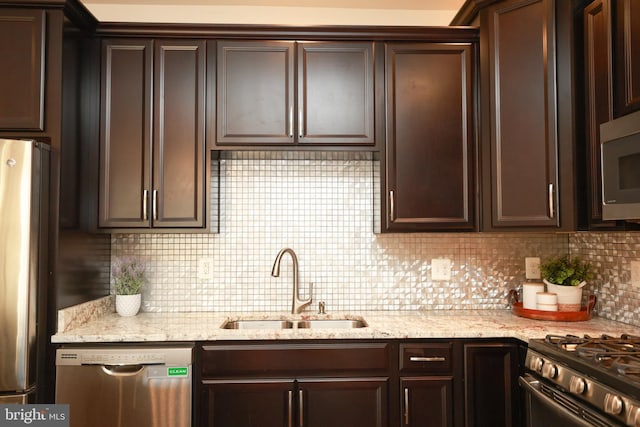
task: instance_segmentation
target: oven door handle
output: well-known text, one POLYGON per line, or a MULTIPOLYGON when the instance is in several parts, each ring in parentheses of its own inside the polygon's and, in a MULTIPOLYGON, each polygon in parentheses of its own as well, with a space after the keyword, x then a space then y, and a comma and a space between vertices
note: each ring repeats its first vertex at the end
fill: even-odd
MULTIPOLYGON (((572 422, 576 425, 586 427, 593 427, 593 424, 589 423, 583 419, 574 414, 557 402, 544 394, 538 388, 540 381, 529 375, 525 375, 525 377, 519 376, 519 384, 534 397, 543 402, 548 409, 560 417, 572 422)), ((531 414, 527 414, 528 418, 531 414)))

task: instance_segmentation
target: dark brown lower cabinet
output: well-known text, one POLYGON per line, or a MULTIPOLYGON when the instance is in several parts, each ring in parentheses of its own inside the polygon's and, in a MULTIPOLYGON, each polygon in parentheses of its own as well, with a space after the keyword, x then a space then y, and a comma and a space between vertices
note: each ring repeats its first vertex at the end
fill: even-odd
POLYGON ((518 346, 514 343, 466 343, 464 347, 465 397, 466 427, 502 427, 519 426, 519 418, 520 414, 518 384, 518 346))
POLYGON ((206 395, 207 408, 206 425, 210 427, 295 427, 322 427, 326 426, 339 427, 380 427, 387 426, 387 378, 350 378, 320 379, 314 378, 295 381, 290 379, 228 380, 205 380, 203 384, 206 395))
POLYGON ((520 427, 521 404, 517 381, 521 353, 518 341, 509 339, 483 340, 428 340, 355 341, 309 341, 268 343, 260 342, 203 344, 198 354, 199 373, 197 411, 198 427, 493 427, 520 427))
POLYGON ((391 344, 387 342, 329 343, 307 341, 298 343, 260 343, 203 345, 200 352, 201 392, 200 425, 211 427, 327 427, 389 427, 389 403, 391 344))
POLYGON ((264 379, 266 380, 206 380, 203 385, 205 390, 207 407, 206 425, 212 427, 224 427, 228 426, 241 427, 278 427, 289 426, 288 421, 293 418, 292 410, 293 401, 294 380, 264 379))
POLYGON ((323 427, 327 426, 338 427, 350 427, 354 426, 371 427, 380 427, 387 426, 387 400, 388 378, 339 378, 329 379, 325 378, 315 379, 302 379, 297 381, 298 389, 297 413, 299 422, 294 424, 303 427, 323 427))
POLYGON ((452 377, 404 377, 400 379, 402 405, 401 406, 401 425, 413 427, 453 427, 453 394, 454 382, 452 377))

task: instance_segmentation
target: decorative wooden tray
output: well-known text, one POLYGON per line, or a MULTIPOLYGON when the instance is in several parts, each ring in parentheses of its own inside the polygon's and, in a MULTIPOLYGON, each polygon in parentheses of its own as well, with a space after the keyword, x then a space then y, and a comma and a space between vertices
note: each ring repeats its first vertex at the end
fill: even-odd
POLYGON ((572 312, 558 312, 537 310, 527 309, 523 308, 522 303, 518 301, 518 293, 514 290, 510 290, 509 297, 511 304, 513 313, 518 316, 538 320, 571 322, 578 321, 585 321, 591 319, 593 309, 596 303, 596 295, 589 295, 588 306, 582 306, 582 311, 572 312))

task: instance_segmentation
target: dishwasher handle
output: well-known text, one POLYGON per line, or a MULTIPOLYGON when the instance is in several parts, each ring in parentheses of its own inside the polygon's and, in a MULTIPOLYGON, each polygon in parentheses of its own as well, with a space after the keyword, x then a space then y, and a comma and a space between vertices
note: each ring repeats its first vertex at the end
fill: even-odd
POLYGON ((101 365, 102 371, 108 375, 117 377, 134 376, 138 374, 143 371, 145 365, 139 364, 133 364, 129 365, 101 365))

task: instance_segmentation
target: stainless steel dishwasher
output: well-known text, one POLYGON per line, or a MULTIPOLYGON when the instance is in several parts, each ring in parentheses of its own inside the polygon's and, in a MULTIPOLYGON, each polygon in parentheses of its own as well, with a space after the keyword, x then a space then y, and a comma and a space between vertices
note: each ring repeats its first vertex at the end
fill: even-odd
POLYGON ((70 427, 190 427, 192 410, 192 347, 139 347, 119 346, 121 347, 61 348, 56 351, 56 403, 69 403, 70 427))

